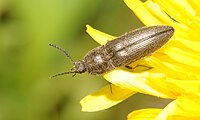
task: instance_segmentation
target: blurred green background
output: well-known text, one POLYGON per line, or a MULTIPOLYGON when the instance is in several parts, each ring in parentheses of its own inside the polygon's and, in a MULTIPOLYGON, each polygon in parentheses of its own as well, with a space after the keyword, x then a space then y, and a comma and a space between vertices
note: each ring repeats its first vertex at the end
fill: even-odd
POLYGON ((49 79, 49 76, 71 69, 72 65, 59 51, 48 46, 49 43, 54 43, 66 49, 75 60, 82 59, 86 52, 99 45, 84 31, 86 30, 85 26, 88 24, 100 30, 113 35, 118 36, 133 29, 143 26, 139 20, 134 15, 124 3, 122 0, 49 0, 0 0, 0 120, 76 120, 80 119, 85 120, 109 120, 113 119, 118 120, 126 119, 126 116, 133 110, 148 107, 162 107, 169 101, 159 100, 158 98, 152 97, 146 95, 138 94, 132 97, 120 104, 109 109, 103 111, 91 113, 81 112, 79 101, 85 96, 96 91, 106 85, 108 83, 100 76, 94 76, 86 74, 78 75, 74 77, 70 75, 61 76, 53 79, 49 79))

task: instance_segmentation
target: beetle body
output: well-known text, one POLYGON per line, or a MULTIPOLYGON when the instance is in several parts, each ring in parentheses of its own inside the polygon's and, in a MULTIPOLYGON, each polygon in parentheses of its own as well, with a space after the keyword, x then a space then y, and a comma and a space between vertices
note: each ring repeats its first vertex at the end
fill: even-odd
POLYGON ((174 32, 174 28, 170 26, 159 25, 161 26, 156 26, 144 27, 134 30, 119 37, 113 40, 108 42, 104 45, 95 48, 90 51, 84 56, 83 60, 82 60, 75 62, 72 71, 72 73, 82 73, 87 71, 89 73, 95 75, 100 75, 110 71, 118 67, 129 64, 151 54, 160 48, 173 36, 174 32))
POLYGON ((134 30, 119 37, 107 43, 106 44, 93 49, 87 53, 82 61, 84 65, 85 70, 83 72, 87 71, 91 74, 97 75, 99 74, 103 74, 118 67, 129 64, 129 63, 134 62, 142 58, 151 54, 158 49, 164 45, 172 36, 174 32, 174 29, 170 26, 153 26, 149 27, 145 27, 138 29, 134 30))

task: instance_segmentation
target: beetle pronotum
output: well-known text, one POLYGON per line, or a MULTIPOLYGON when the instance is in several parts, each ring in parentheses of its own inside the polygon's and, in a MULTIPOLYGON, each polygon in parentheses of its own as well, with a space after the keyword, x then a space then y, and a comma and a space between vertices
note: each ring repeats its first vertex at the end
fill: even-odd
POLYGON ((90 51, 86 54, 82 60, 77 61, 73 61, 73 60, 67 52, 62 48, 58 46, 53 44, 48 44, 51 46, 58 49, 63 52, 66 56, 73 64, 73 68, 69 72, 65 72, 51 76, 54 77, 61 75, 72 73, 76 74, 77 73, 83 73, 87 71, 89 73, 95 75, 100 75, 110 71, 118 67, 129 64, 151 54, 160 48, 173 36, 174 32, 175 31, 173 27, 165 25, 157 25, 159 26, 154 26, 144 27, 134 30, 123 35, 111 41, 109 41, 104 45, 95 48, 90 51))

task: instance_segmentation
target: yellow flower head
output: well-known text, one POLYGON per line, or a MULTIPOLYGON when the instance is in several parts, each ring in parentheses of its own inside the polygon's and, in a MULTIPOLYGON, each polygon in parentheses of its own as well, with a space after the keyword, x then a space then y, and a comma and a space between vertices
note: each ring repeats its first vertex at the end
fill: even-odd
MULTIPOLYGON (((150 56, 149 56, 130 65, 133 69, 134 68, 132 72, 121 69, 116 69, 104 75, 104 78, 112 84, 113 94, 110 91, 109 85, 94 93, 87 96, 81 100, 82 110, 91 112, 106 109, 115 105, 138 92, 164 98, 173 99, 173 101, 163 109, 150 108, 134 111, 128 115, 128 119, 156 119, 160 120, 169 119, 200 119, 200 54, 200 30, 197 29, 200 28, 200 1, 196 0, 148 0, 144 3, 139 0, 123 0, 128 6, 138 17, 147 26, 153 25, 166 24, 174 27, 176 31, 174 37, 163 47, 150 56)), ((102 45, 108 41, 114 39, 115 37, 104 33, 97 30, 88 25, 87 26, 87 31, 91 36, 95 40, 102 45)))

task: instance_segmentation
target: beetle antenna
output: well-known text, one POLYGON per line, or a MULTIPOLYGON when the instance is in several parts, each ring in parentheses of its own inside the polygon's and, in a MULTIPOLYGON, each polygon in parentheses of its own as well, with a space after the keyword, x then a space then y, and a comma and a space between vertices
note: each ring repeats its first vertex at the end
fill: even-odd
MULTIPOLYGON (((76 73, 72 71, 68 72, 66 72, 55 74, 57 75, 50 76, 50 78, 52 78, 62 75, 73 73, 76 73)), ((75 75, 76 74, 72 75, 75 76, 75 75)))
POLYGON ((74 63, 74 61, 71 57, 66 51, 63 47, 62 49, 61 47, 54 44, 51 44, 50 42, 49 46, 53 47, 59 50, 64 53, 65 56, 73 63, 74 63))

